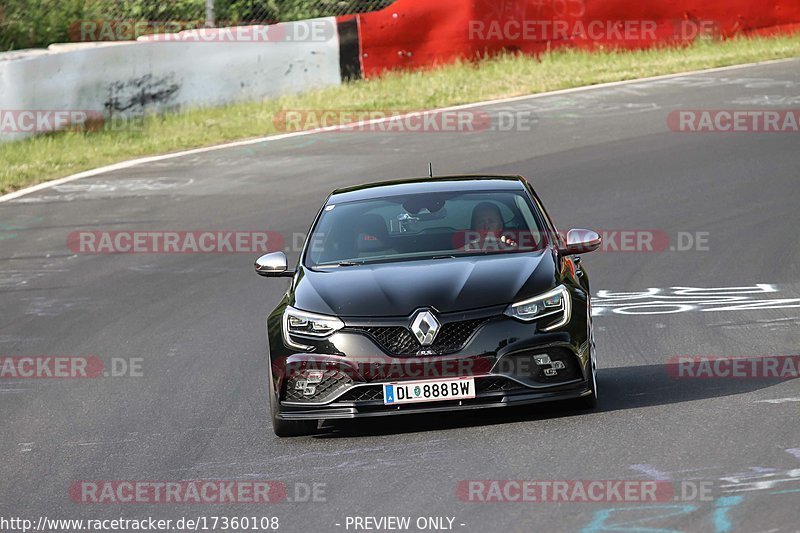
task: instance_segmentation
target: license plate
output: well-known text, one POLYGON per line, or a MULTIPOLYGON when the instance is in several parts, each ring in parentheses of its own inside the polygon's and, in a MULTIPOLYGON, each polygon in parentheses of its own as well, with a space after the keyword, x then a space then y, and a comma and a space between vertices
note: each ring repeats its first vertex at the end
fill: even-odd
POLYGON ((384 405, 390 405, 412 403, 475 398, 475 385, 474 378, 459 378, 444 380, 433 380, 387 383, 383 385, 384 397, 384 405))

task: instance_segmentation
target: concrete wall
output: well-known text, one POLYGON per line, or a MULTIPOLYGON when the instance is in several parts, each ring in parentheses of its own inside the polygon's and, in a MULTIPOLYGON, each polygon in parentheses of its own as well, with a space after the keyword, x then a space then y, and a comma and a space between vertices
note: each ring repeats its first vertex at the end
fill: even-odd
MULTIPOLYGON (((292 36, 299 38, 306 32, 292 33, 292 24, 308 25, 309 21, 286 24, 278 39, 268 41, 204 40, 146 40, 105 43, 88 43, 53 45, 47 50, 18 51, 0 54, 0 113, 18 113, 23 110, 48 110, 87 111, 91 115, 102 114, 104 118, 137 116, 144 112, 158 112, 190 106, 214 106, 227 103, 256 100, 315 88, 340 84, 339 46, 335 18, 316 20, 331 31, 312 39, 292 41, 292 36)), ((5 129, 0 116, 0 141, 22 138, 30 133, 5 129)), ((214 34, 220 30, 202 30, 214 34)), ((7 119, 7 127, 15 121, 7 119)))

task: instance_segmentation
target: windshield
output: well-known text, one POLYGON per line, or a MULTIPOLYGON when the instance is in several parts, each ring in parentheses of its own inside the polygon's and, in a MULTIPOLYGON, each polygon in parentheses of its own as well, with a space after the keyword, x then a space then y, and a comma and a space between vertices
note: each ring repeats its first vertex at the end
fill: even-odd
POLYGON ((474 192, 431 193, 373 199, 326 206, 310 238, 305 260, 308 267, 331 268, 368 263, 495 253, 511 253, 528 252, 541 249, 544 239, 539 223, 526 196, 521 192, 508 192, 479 191, 474 192))

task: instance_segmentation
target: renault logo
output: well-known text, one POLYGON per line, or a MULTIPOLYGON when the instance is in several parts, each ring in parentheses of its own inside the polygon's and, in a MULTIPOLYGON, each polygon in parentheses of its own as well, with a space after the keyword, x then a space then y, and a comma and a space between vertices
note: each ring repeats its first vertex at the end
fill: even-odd
POLYGON ((436 318, 431 312, 426 310, 418 313, 413 320, 411 326, 411 331, 422 346, 428 346, 432 345, 440 328, 440 324, 436 318))

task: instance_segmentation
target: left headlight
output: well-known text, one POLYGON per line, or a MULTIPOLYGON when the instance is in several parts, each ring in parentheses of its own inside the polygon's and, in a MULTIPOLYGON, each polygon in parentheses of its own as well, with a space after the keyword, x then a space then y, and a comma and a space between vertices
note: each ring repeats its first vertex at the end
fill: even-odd
POLYGON ((286 345, 293 348, 300 349, 309 349, 310 346, 303 345, 296 342, 292 339, 293 336, 317 338, 324 338, 344 327, 344 323, 339 319, 333 316, 321 315, 299 310, 289 306, 288 305, 283 315, 283 338, 286 345))
POLYGON ((549 331, 560 327, 568 323, 571 317, 571 298, 568 290, 563 284, 554 289, 538 296, 511 304, 504 313, 508 316, 528 322, 538 320, 547 317, 551 317, 557 321, 541 329, 545 331, 549 331))

